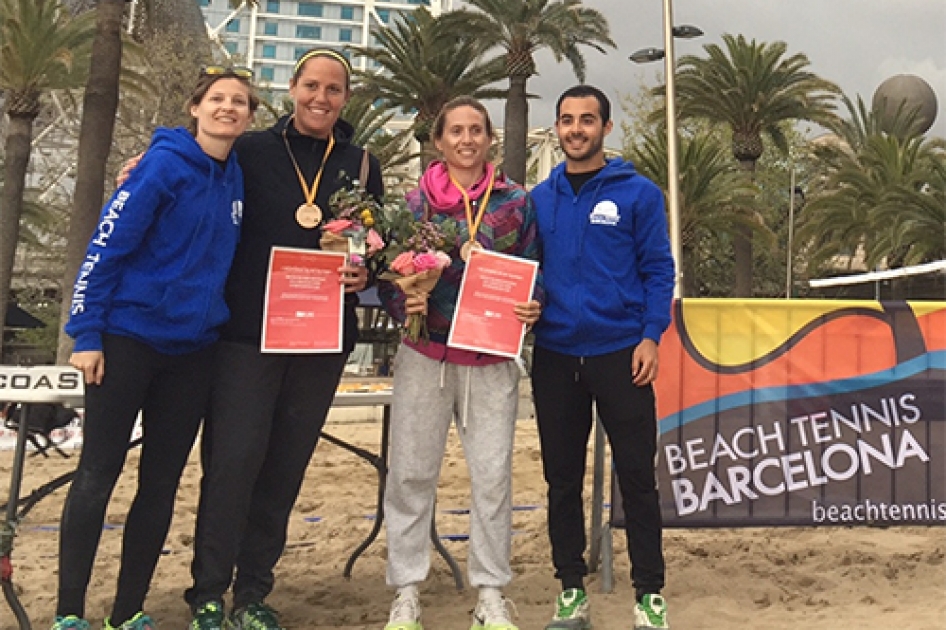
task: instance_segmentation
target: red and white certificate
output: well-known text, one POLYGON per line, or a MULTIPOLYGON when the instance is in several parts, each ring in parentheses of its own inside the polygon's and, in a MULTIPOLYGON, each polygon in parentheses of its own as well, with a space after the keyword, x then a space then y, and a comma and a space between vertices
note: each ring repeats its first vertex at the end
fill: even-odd
POLYGON ((538 263, 534 261, 489 251, 474 249, 471 253, 464 274, 447 344, 452 347, 514 358, 519 355, 525 333, 525 325, 514 314, 514 304, 527 302, 531 299, 538 269, 538 263))
POLYGON ((273 247, 268 268, 264 306, 261 351, 265 353, 329 353, 342 351, 343 327, 344 287, 340 282, 338 268, 344 265, 346 257, 344 253, 277 247, 273 247))

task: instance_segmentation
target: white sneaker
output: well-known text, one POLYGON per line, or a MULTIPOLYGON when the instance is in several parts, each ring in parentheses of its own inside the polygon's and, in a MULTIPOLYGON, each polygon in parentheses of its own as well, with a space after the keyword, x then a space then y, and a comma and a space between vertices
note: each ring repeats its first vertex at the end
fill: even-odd
POLYGON ((470 630, 519 630, 511 620, 507 604, 515 610, 514 603, 503 596, 498 588, 481 588, 479 599, 473 615, 473 623, 470 630))
POLYGON ((424 630, 420 621, 421 609, 418 590, 415 586, 407 586, 399 589, 392 603, 389 620, 384 630, 424 630))

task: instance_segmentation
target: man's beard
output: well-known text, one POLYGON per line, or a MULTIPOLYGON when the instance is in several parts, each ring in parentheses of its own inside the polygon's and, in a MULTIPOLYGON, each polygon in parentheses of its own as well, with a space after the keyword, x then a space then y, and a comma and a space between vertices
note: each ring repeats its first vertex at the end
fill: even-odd
POLYGON ((588 143, 584 149, 575 150, 571 149, 566 138, 566 142, 560 142, 560 146, 567 157, 571 160, 578 162, 587 160, 600 152, 603 147, 603 139, 594 140, 596 139, 585 136, 579 139, 585 139, 588 143))

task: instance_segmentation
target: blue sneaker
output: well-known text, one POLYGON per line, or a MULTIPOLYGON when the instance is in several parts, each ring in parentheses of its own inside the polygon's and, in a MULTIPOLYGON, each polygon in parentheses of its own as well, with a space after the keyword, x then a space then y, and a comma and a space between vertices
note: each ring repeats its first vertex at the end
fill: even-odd
POLYGON ((90 630, 90 624, 86 620, 74 615, 69 615, 67 616, 57 616, 50 630, 90 630))

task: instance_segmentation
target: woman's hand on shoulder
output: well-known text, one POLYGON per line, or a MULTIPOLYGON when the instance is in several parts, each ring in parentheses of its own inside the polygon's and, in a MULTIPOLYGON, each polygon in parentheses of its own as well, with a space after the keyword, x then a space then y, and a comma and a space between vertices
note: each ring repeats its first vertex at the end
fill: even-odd
POLYGON ((137 167, 144 155, 144 153, 139 153, 139 154, 130 158, 123 164, 122 168, 116 177, 116 187, 122 186, 128 179, 132 171, 137 167))

